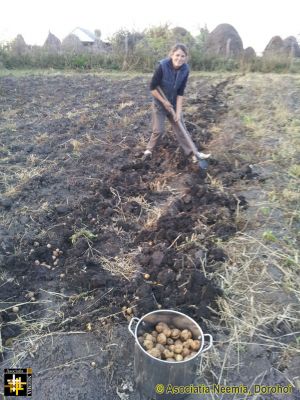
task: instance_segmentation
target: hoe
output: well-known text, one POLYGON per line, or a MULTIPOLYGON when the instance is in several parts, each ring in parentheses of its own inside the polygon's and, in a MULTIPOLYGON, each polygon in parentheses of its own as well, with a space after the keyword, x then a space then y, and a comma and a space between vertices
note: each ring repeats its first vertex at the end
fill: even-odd
MULTIPOLYGON (((183 134, 190 145, 194 154, 198 161, 199 168, 202 169, 207 169, 208 167, 208 163, 206 160, 199 158, 198 151, 183 123, 179 120, 178 122, 177 120, 177 124, 183 134)), ((164 93, 160 87, 157 87, 157 89, 161 95, 166 101, 167 99, 164 93)), ((175 122, 175 112, 173 108, 172 107, 171 114, 175 122)))

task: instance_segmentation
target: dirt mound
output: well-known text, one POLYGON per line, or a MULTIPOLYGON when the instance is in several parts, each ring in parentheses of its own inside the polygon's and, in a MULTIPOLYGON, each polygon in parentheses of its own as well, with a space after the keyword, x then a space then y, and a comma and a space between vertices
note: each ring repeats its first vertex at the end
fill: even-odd
POLYGON ((243 44, 241 39, 237 31, 232 25, 228 24, 220 24, 209 34, 207 40, 205 44, 205 55, 212 56, 228 58, 240 58, 243 54, 243 44))

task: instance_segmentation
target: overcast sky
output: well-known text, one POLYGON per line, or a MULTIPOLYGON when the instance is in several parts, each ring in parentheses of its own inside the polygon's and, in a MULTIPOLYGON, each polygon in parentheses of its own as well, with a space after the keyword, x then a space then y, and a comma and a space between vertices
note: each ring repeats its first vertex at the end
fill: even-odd
POLYGON ((168 23, 173 27, 178 26, 184 27, 194 35, 198 33, 200 28, 206 25, 211 32, 219 23, 228 23, 234 26, 241 37, 245 48, 251 46, 259 53, 263 51, 272 36, 279 35, 284 39, 288 36, 294 36, 300 41, 300 0, 287 0, 283 1, 269 0, 147 0, 32 0, 2 0, 0 11, 0 41, 9 40, 15 37, 18 33, 22 34, 27 44, 43 44, 48 34, 49 30, 61 40, 77 26, 92 30, 101 29, 103 41, 122 27, 131 30, 142 30, 151 26, 168 23))

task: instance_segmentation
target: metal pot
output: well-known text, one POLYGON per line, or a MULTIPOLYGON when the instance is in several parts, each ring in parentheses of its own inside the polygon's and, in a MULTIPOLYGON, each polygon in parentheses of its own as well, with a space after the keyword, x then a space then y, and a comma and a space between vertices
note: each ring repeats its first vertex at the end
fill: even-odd
POLYGON ((130 322, 128 328, 135 339, 134 364, 135 375, 137 388, 143 399, 182 399, 186 398, 188 394, 175 394, 168 393, 170 386, 186 386, 194 384, 197 372, 200 365, 201 354, 208 350, 212 346, 213 340, 211 334, 203 334, 202 330, 198 324, 191 318, 180 312, 169 310, 159 310, 148 313, 140 319, 134 317, 130 322), (193 333, 193 339, 199 339, 201 343, 200 348, 194 357, 184 361, 172 362, 158 359, 148 354, 138 341, 138 337, 143 335, 144 333, 153 331, 155 326, 159 322, 164 322, 181 330, 188 329, 193 333), (209 344, 205 345, 206 336, 209 344), (136 324, 135 328, 132 326, 136 324))

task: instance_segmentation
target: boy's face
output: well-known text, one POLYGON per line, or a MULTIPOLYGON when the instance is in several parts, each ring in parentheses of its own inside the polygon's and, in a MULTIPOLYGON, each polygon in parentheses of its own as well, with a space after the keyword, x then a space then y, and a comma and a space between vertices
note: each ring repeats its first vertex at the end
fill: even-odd
POLYGON ((177 49, 171 56, 172 62, 175 69, 177 69, 179 68, 186 62, 187 58, 186 54, 180 49, 177 49))

